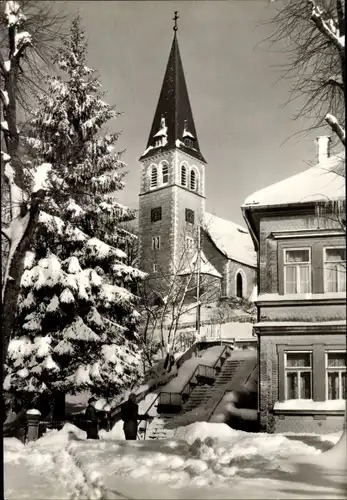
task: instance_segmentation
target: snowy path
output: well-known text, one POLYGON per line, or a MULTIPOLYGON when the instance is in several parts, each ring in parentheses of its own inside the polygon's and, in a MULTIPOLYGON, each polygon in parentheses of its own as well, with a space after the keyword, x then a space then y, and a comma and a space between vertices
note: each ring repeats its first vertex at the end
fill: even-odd
POLYGON ((25 446, 13 439, 5 439, 5 499, 19 500, 32 498, 52 500, 113 499, 208 499, 267 498, 271 499, 326 498, 342 500, 347 497, 341 477, 333 478, 311 462, 321 451, 330 447, 339 436, 296 436, 292 439, 279 435, 249 434, 233 430, 222 424, 199 423, 180 429, 176 440, 166 441, 147 441, 125 442, 114 432, 103 434, 100 441, 85 441, 85 433, 70 426, 59 432, 53 431, 35 443, 25 446), (299 455, 308 459, 299 466, 292 460, 299 455), (206 442, 196 441, 197 435, 204 439, 209 436, 206 442))

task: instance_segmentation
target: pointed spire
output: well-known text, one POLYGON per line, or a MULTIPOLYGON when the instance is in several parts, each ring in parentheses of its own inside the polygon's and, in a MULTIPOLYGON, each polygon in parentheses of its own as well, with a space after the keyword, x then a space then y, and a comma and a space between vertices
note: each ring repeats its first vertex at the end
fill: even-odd
POLYGON ((148 141, 145 153, 141 156, 140 160, 150 156, 156 153, 160 150, 165 150, 178 148, 201 161, 205 162, 200 150, 190 103, 181 59, 178 45, 177 34, 177 12, 175 12, 174 36, 163 82, 148 141), (160 140, 160 136, 164 136, 164 140, 160 140))

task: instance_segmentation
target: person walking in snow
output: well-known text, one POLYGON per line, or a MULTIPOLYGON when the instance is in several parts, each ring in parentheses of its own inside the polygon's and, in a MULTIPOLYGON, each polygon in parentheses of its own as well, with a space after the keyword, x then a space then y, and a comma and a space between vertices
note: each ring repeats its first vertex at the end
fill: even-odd
POLYGON ((96 399, 92 397, 88 401, 88 406, 85 413, 86 423, 87 439, 99 439, 98 430, 98 420, 97 413, 95 407, 93 403, 95 403, 96 399))
POLYGON ((123 428, 126 440, 136 440, 137 438, 138 420, 147 420, 150 418, 147 414, 141 415, 138 412, 138 405, 136 402, 136 394, 132 393, 129 396, 128 401, 122 405, 121 412, 121 417, 124 423, 123 428))

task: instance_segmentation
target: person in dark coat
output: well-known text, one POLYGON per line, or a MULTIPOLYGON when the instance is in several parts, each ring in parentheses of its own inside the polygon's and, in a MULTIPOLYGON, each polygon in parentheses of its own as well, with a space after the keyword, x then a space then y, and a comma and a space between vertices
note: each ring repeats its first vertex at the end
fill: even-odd
POLYGON ((93 404, 94 402, 95 404, 96 399, 92 397, 88 401, 88 406, 85 413, 86 423, 87 439, 99 439, 98 430, 98 419, 96 410, 93 404))
POLYGON ((147 415, 140 415, 138 412, 138 405, 136 402, 136 396, 133 392, 129 396, 128 401, 122 405, 121 413, 121 417, 124 422, 123 426, 123 430, 125 435, 125 440, 136 440, 137 436, 138 420, 148 420, 150 417, 147 415))

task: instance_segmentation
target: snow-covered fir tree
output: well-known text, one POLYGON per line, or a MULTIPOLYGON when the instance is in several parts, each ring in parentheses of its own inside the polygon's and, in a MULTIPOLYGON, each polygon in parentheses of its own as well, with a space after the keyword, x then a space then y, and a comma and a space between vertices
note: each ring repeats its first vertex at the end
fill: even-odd
POLYGON ((139 377, 140 357, 136 332, 139 316, 136 310, 136 297, 133 293, 135 284, 145 276, 142 272, 125 264, 127 242, 134 236, 118 227, 118 223, 133 219, 135 213, 118 203, 113 193, 124 187, 124 164, 115 149, 118 134, 103 134, 101 130, 105 123, 117 115, 114 109, 102 100, 103 94, 100 82, 95 72, 86 65, 87 45, 78 17, 72 23, 70 40, 65 45, 57 61, 60 76, 49 77, 47 92, 39 96, 38 108, 31 123, 31 133, 27 141, 39 166, 34 175, 48 191, 41 213, 34 246, 26 256, 14 336, 10 343, 8 357, 8 374, 3 388, 19 400, 33 401, 39 394, 74 393, 85 390, 110 402, 139 377))

